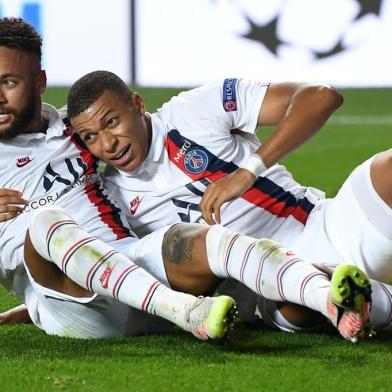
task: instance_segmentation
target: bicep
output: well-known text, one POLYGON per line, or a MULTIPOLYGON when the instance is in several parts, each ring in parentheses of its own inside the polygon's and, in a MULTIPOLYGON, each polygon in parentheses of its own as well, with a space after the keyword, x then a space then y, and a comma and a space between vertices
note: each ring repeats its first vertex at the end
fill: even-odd
POLYGON ((258 117, 258 125, 277 125, 286 113, 293 95, 302 88, 305 84, 288 82, 284 82, 282 83, 271 83, 269 86, 264 99, 262 103, 258 117))

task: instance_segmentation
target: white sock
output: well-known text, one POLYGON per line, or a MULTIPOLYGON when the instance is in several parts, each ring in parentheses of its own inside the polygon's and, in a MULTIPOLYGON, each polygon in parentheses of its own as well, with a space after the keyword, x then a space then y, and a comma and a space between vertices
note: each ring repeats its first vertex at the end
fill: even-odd
POLYGON ((372 290, 372 303, 370 317, 371 315, 371 320, 376 331, 381 330, 392 330, 392 286, 378 281, 371 280, 372 290))
POLYGON ((38 253, 44 258, 53 262, 71 279, 81 286, 98 294, 114 298, 133 307, 164 318, 186 329, 185 314, 186 308, 195 302, 196 296, 174 291, 162 284, 147 272, 123 255, 117 252, 109 245, 91 236, 59 208, 53 207, 39 211, 30 222, 29 233, 33 244, 38 253))
POLYGON ((206 243, 208 260, 211 269, 217 276, 226 278, 231 277, 243 283, 257 293, 269 299, 277 301, 287 301, 306 306, 321 313, 329 318, 329 314, 327 306, 330 286, 330 282, 326 274, 301 259, 290 251, 270 240, 266 239, 257 240, 253 238, 235 233, 219 225, 214 225, 208 230, 206 243))

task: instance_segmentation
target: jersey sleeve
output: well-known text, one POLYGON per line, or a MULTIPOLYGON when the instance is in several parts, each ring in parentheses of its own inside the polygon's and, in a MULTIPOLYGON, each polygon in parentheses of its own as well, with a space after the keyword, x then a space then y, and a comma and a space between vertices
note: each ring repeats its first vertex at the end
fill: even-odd
POLYGON ((240 129, 245 132, 254 134, 257 127, 257 121, 259 112, 266 92, 269 84, 255 81, 250 81, 243 79, 224 79, 204 85, 204 86, 186 91, 173 98, 159 110, 160 115, 172 124, 176 129, 186 129, 199 135, 205 133, 213 134, 217 135, 226 133, 233 129, 240 129))
POLYGON ((256 81, 251 81, 243 79, 236 80, 236 99, 233 110, 230 110, 232 105, 228 100, 228 94, 226 90, 230 80, 234 80, 236 79, 224 79, 222 90, 222 100, 224 109, 227 111, 227 115, 232 116, 233 128, 237 128, 248 133, 254 134, 257 128, 257 123, 259 112, 269 84, 256 81))

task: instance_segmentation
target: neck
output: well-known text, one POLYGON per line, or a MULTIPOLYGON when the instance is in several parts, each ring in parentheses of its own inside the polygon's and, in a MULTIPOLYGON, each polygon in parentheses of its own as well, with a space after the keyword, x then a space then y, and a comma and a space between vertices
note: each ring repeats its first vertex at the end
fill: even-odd
POLYGON ((42 133, 46 134, 48 126, 49 121, 47 119, 41 118, 37 121, 32 122, 30 126, 26 129, 25 133, 42 133))
POLYGON ((46 134, 48 126, 49 121, 42 116, 41 111, 41 105, 39 105, 39 110, 37 109, 36 115, 27 128, 25 132, 26 133, 42 133, 46 134))

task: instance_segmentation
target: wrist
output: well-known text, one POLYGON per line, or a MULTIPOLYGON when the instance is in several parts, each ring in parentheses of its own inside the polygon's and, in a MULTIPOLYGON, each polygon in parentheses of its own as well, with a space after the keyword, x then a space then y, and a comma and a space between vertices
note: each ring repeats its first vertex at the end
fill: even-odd
POLYGON ((255 177, 257 177, 262 174, 266 169, 267 171, 267 167, 262 159, 258 154, 254 153, 253 153, 244 164, 240 165, 240 168, 245 169, 252 173, 255 177))

